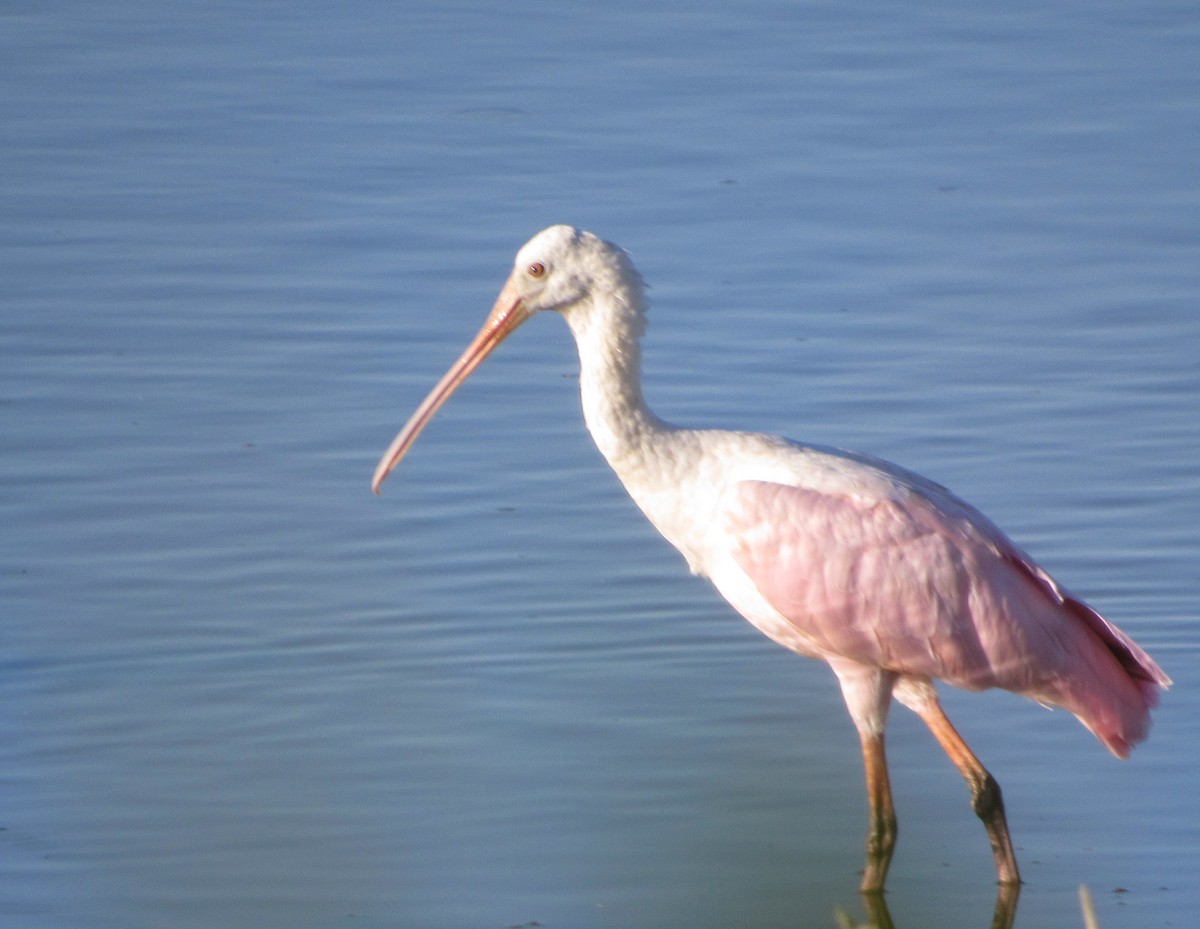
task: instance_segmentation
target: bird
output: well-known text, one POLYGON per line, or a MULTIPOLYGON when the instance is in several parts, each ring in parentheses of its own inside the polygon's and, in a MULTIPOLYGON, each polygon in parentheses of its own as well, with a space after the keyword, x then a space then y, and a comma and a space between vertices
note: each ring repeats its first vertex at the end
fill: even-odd
POLYGON ((625 250, 587 231, 557 224, 541 231, 518 250, 512 270, 482 328, 415 411, 382 456, 371 480, 375 494, 443 403, 498 345, 529 318, 546 310, 562 315, 578 345, 582 415, 596 445, 643 514, 683 556, 691 572, 707 578, 736 611, 773 641, 802 656, 827 662, 836 677, 861 745, 869 814, 861 892, 882 894, 898 833, 885 747, 885 730, 892 699, 917 713, 968 784, 973 810, 986 828, 1000 886, 1021 884, 1000 787, 945 715, 934 681, 971 691, 1000 688, 1072 713, 1114 755, 1123 759, 1150 731, 1150 712, 1172 680, 1134 640, 1062 586, 983 514, 933 480, 868 455, 758 433, 678 427, 659 418, 647 407, 641 384, 640 342, 646 318, 645 284, 625 250))

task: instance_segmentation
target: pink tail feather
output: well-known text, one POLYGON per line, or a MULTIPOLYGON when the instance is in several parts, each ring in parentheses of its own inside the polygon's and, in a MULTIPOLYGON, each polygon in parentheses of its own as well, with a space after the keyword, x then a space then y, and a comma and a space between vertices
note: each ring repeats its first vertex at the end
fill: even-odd
POLYGON ((1150 656, 1127 635, 1080 599, 1073 596, 1022 552, 1015 550, 1009 556, 1041 590, 1078 621, 1087 641, 1080 641, 1078 655, 1092 670, 1092 674, 1061 681, 1061 701, 1117 758, 1127 758, 1133 746, 1147 738, 1151 727, 1150 710, 1158 705, 1161 691, 1173 682, 1150 656))
POLYGON ((1151 727, 1150 710, 1158 705, 1161 691, 1171 685, 1171 680, 1152 658, 1128 636, 1085 603, 1063 592, 1063 607, 1076 617, 1099 641, 1118 665, 1119 671, 1125 678, 1124 686, 1116 686, 1111 674, 1105 675, 1100 693, 1092 692, 1086 702, 1087 716, 1075 711, 1083 723, 1119 758, 1127 758, 1133 746, 1147 738, 1151 727))

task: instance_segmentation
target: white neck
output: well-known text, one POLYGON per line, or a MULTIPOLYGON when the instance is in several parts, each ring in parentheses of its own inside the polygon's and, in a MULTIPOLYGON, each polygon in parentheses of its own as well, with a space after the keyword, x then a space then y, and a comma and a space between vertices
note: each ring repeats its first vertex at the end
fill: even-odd
POLYGON ((653 414, 646 405, 641 386, 641 355, 639 339, 645 324, 640 292, 631 287, 615 287, 590 295, 585 302, 565 314, 577 343, 580 359, 580 391, 585 422, 598 448, 626 485, 645 477, 657 448, 667 436, 677 430, 653 414))
POLYGON ((636 503, 659 531, 683 553, 693 573, 705 573, 706 552, 696 544, 707 538, 702 526, 711 520, 690 502, 698 498, 684 490, 695 478, 705 451, 705 443, 693 441, 697 433, 665 423, 648 409, 641 390, 639 337, 645 325, 639 287, 594 288, 591 296, 564 313, 578 344, 581 368, 580 387, 585 422, 598 447, 636 503))

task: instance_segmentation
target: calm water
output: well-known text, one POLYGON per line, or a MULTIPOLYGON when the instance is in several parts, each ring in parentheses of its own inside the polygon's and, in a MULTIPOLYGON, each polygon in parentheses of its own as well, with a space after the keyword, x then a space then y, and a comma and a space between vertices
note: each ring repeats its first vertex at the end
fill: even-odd
MULTIPOLYGON (((559 320, 534 321, 455 398, 377 500, 366 486, 377 455, 482 319, 519 243, 549 222, 579 223, 629 247, 654 289, 646 363, 650 401, 672 420, 764 429, 889 456, 955 487, 1151 650, 1176 680, 1149 742, 1122 765, 1069 718, 1006 695, 947 695, 948 709, 1004 786, 1026 880, 1018 927, 1078 927, 1077 885, 1091 886, 1104 929, 1194 926, 1197 920, 1200 478, 1200 14, 1191 4, 973 3, 378 3, 116 3, 0 6, 0 603, 0 924, 21 929, 227 927, 834 927, 836 906, 855 914, 865 812, 858 747, 829 671, 773 647, 692 577, 625 498, 578 421, 572 344, 559 320)), ((888 896, 897 927, 985 927, 991 918, 993 863, 956 773, 908 713, 896 711, 891 743, 902 835, 888 896)))

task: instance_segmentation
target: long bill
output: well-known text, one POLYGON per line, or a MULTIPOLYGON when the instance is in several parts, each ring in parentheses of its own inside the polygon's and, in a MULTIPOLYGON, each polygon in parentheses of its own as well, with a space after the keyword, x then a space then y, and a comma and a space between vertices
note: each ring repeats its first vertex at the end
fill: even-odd
POLYGON ((372 481, 372 491, 378 494, 384 480, 400 461, 432 417, 455 390, 503 340, 531 315, 511 280, 505 285, 481 329, 459 358, 443 376, 393 440, 376 467, 372 481))

